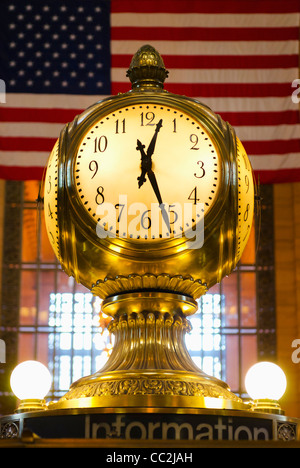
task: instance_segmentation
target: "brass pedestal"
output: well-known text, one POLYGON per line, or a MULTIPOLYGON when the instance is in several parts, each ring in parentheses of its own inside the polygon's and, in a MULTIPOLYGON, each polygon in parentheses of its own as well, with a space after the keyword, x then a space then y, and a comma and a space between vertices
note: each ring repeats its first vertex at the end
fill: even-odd
POLYGON ((185 345, 184 336, 190 329, 190 323, 186 317, 196 312, 198 304, 191 297, 173 293, 149 291, 147 292, 139 291, 107 298, 103 303, 102 311, 114 318, 108 327, 115 337, 115 343, 112 353, 104 367, 93 375, 83 378, 72 384, 69 391, 59 402, 50 404, 49 409, 111 407, 151 408, 155 407, 208 408, 231 408, 245 409, 246 405, 228 388, 227 384, 202 372, 193 362, 185 345))

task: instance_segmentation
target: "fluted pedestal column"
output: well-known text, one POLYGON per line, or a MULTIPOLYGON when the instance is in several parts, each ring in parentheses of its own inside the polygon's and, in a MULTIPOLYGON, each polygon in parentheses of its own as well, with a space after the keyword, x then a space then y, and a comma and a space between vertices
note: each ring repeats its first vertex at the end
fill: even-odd
POLYGON ((191 329, 187 316, 197 311, 197 304, 191 297, 165 292, 135 292, 112 297, 105 300, 102 307, 103 312, 114 317, 109 327, 115 338, 113 351, 105 366, 93 375, 83 378, 72 384, 68 393, 58 402, 50 406, 55 408, 88 407, 194 407, 201 408, 210 407, 215 400, 216 407, 235 408, 242 404, 241 400, 231 392, 226 383, 205 374, 192 361, 185 344, 185 334, 191 329))

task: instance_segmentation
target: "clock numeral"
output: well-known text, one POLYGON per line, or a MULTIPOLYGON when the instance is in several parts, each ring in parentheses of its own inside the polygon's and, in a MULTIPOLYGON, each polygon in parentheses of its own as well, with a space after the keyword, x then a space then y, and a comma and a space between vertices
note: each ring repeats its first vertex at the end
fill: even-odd
POLYGON ((104 152, 106 150, 108 142, 107 137, 102 135, 100 138, 96 137, 94 141, 94 153, 100 152, 104 152))
POLYGON ((197 147, 198 143, 198 136, 195 134, 191 134, 190 136, 190 140, 193 145, 190 149, 195 150, 199 150, 199 147, 197 147))
POLYGON ((141 217, 141 225, 143 229, 150 229, 151 225, 151 219, 147 212, 150 212, 151 214, 151 210, 148 210, 144 212, 141 217))
POLYGON ((89 170, 93 172, 94 172, 91 178, 91 179, 94 178, 98 171, 98 162, 94 160, 92 160, 91 162, 90 160, 89 166, 89 170))
POLYGON ((193 201, 195 205, 200 200, 197 195, 197 187, 195 187, 191 192, 188 198, 188 199, 193 201))
POLYGON ((200 178, 204 177, 205 174, 204 163, 203 161, 197 161, 197 163, 199 166, 199 168, 201 171, 200 175, 197 175, 197 173, 194 173, 194 175, 196 178, 200 178))
POLYGON ((119 209, 119 214, 117 220, 118 224, 120 222, 121 218, 125 205, 126 204, 116 204, 115 207, 115 209, 119 209))
POLYGON ((122 133, 126 133, 125 128, 125 119, 123 119, 120 123, 119 125, 119 119, 117 119, 115 123, 116 123, 116 129, 115 133, 117 134, 122 133))
POLYGON ((156 123, 152 123, 155 118, 155 114, 152 112, 147 112, 145 115, 143 111, 140 115, 141 117, 141 126, 145 126, 143 125, 150 126, 154 126, 155 124, 156 123))
POLYGON ((48 215, 52 220, 53 218, 53 212, 51 210, 50 203, 48 203, 48 215))
POLYGON ((177 129, 176 118, 172 121, 173 123, 173 133, 176 133, 177 131, 177 129))
POLYGON ((244 213, 244 221, 247 221, 249 214, 249 210, 250 206, 251 205, 247 204, 246 209, 244 213))
POLYGON ((100 204, 104 203, 104 196, 103 194, 104 190, 103 186, 99 186, 97 189, 97 193, 95 198, 95 202, 99 205, 102 205, 100 204))
POLYGON ((245 176, 245 183, 247 188, 246 193, 248 193, 249 189, 249 178, 247 174, 245 176))

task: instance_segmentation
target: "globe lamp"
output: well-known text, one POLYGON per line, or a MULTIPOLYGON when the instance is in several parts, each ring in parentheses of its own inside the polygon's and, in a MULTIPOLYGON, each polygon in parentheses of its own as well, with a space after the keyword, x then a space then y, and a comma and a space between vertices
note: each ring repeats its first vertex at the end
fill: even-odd
POLYGON ((285 392, 287 383, 285 374, 279 366, 270 362, 259 362, 251 367, 248 371, 245 378, 245 384, 246 390, 252 400, 252 411, 282 414, 284 413, 281 408, 278 402, 285 392))
POLYGON ((50 389, 52 381, 52 377, 47 367, 38 361, 29 360, 23 362, 16 366, 11 375, 10 382, 11 388, 16 397, 21 401, 16 411, 17 412, 36 411, 47 409, 45 398, 50 389))

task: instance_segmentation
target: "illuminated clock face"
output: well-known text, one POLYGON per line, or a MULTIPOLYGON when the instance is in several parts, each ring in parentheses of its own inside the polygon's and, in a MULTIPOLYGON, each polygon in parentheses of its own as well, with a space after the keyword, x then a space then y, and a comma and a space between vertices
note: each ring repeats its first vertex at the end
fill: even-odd
POLYGON ((244 148, 238 137, 237 140, 237 159, 238 181, 238 215, 237 224, 238 228, 237 239, 237 260, 239 260, 248 241, 250 235, 252 224, 254 207, 253 203, 254 197, 254 188, 251 164, 244 148))
POLYGON ((46 228, 50 242, 55 253, 57 258, 60 258, 59 239, 58 219, 57 214, 57 202, 58 180, 58 158, 59 140, 57 140, 49 157, 46 175, 45 177, 44 196, 44 207, 46 228))
POLYGON ((78 198, 89 215, 96 223, 98 237, 115 237, 154 242, 163 239, 183 236, 205 218, 216 200, 221 182, 221 164, 217 148, 207 130, 193 117, 175 108, 159 104, 139 104, 124 107, 105 116, 91 126, 79 143, 73 165, 74 183, 78 198))

